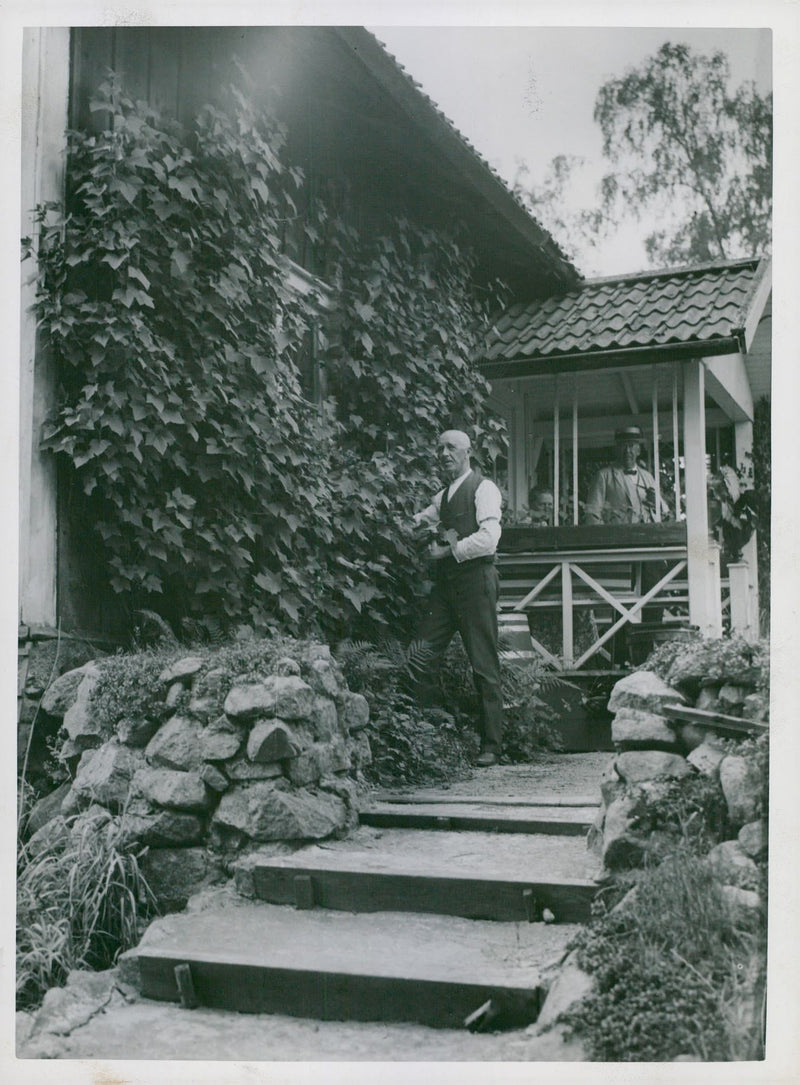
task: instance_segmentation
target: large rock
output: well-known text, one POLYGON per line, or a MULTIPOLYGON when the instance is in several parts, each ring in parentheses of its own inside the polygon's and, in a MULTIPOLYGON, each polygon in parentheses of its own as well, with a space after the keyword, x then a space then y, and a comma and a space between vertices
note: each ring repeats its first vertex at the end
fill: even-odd
POLYGON ((345 691, 341 696, 339 703, 339 722, 343 730, 353 733, 365 727, 369 722, 369 705, 366 699, 362 694, 345 691))
POLYGON ((769 704, 768 699, 763 693, 749 693, 744 699, 742 706, 742 716, 746 719, 756 721, 767 721, 769 714, 769 704))
POLYGON ((203 762, 203 756, 201 744, 201 725, 197 720, 183 716, 174 716, 161 727, 146 747, 145 754, 148 761, 155 766, 186 771, 199 768, 203 762))
POLYGON ((143 763, 142 754, 113 739, 96 750, 87 752, 80 761, 72 790, 111 809, 119 809, 124 805, 134 773, 143 763))
POLYGON ((603 807, 607 807, 625 791, 625 785, 618 773, 612 760, 604 770, 600 778, 600 790, 603 807))
POLYGON ((653 672, 644 670, 634 672, 618 681, 611 692, 608 704, 609 712, 615 713, 623 709, 631 709, 658 714, 666 704, 686 704, 686 699, 682 694, 671 687, 653 672))
POLYGON ((760 782, 756 773, 745 759, 737 755, 729 755, 720 762, 720 781, 728 809, 729 819, 733 825, 739 827, 746 823, 757 820, 760 815, 760 782))
POLYGON ((191 896, 222 875, 218 865, 204 848, 190 847, 186 848, 164 848, 148 850, 141 862, 142 872, 163 911, 174 911, 183 909, 191 896))
POLYGON ((62 719, 75 702, 79 688, 87 676, 97 678, 100 672, 94 663, 90 663, 66 672, 55 679, 47 688, 42 696, 41 709, 46 714, 62 719))
POLYGON ((295 758, 300 754, 302 747, 291 728, 284 723, 271 720, 262 720, 253 726, 247 741, 247 756, 252 762, 267 763, 295 758))
POLYGON ((706 861, 719 881, 725 884, 748 890, 757 890, 759 883, 759 874, 757 866, 753 860, 742 848, 738 841, 729 840, 723 842, 712 848, 706 857, 706 861))
POLYGON ((273 675, 262 681, 234 685, 229 692, 224 704, 224 714, 235 720, 248 721, 262 717, 279 717, 289 720, 306 720, 312 715, 314 707, 314 690, 299 677, 293 675, 287 676, 273 675))
POLYGON ((336 698, 343 687, 336 670, 329 659, 316 659, 310 664, 309 683, 316 692, 327 697, 336 698))
POLYGON ((283 775, 283 766, 281 762, 258 763, 251 762, 245 758, 239 758, 227 763, 224 767, 226 776, 234 783, 272 779, 277 779, 283 775))
POLYGON ((222 793, 226 791, 230 786, 230 781, 226 775, 213 765, 209 764, 204 764, 200 771, 200 776, 204 783, 215 792, 222 793))
POLYGON ((78 688, 74 702, 64 715, 63 726, 69 738, 84 750, 100 745, 106 735, 93 707, 91 699, 97 684, 97 677, 85 675, 78 688))
POLYGON ((224 761, 236 756, 243 744, 243 732, 230 723, 227 717, 223 716, 202 729, 200 736, 200 747, 203 760, 208 761, 224 761))
POLYGON ((765 859, 768 851, 768 833, 766 820, 761 819, 745 824, 738 833, 738 842, 747 855, 757 861, 765 859))
POLYGON ((275 663, 272 668, 274 674, 281 676, 300 676, 301 672, 301 668, 298 661, 290 657, 280 657, 275 663))
POLYGON ((659 776, 682 777, 690 774, 692 770, 683 757, 677 754, 659 751, 627 751, 618 755, 615 761, 616 771, 627 784, 636 784, 659 776))
POLYGON ((238 830, 257 842, 282 840, 320 839, 330 835, 345 825, 348 811, 341 799, 328 793, 313 794, 305 790, 289 792, 267 782, 235 787, 223 796, 213 818, 214 824, 238 830))
POLYGON ((201 670, 205 662, 204 658, 197 656, 189 656, 182 658, 167 666, 159 676, 159 683, 167 686, 177 681, 188 682, 201 670))
POLYGON ((548 989, 546 997, 536 1021, 536 1033, 542 1032, 555 1024, 559 1017, 592 993, 594 989, 594 979, 577 964, 577 954, 574 950, 568 956, 548 989))
POLYGON ((617 746, 638 747, 670 747, 676 751, 678 746, 675 732, 668 724, 664 717, 653 712, 629 707, 621 707, 612 720, 612 742, 617 746))
POLYGON ((373 758, 368 735, 364 730, 354 735, 352 753, 352 763, 358 768, 363 768, 372 764, 373 758))
POLYGON ((740 712, 745 699, 750 692, 750 690, 731 683, 727 683, 721 686, 718 696, 720 706, 723 712, 736 715, 737 711, 740 712))
POLYGON ((339 736, 334 742, 315 743, 308 749, 304 751, 286 767, 288 778, 297 786, 305 786, 318 782, 321 778, 351 769, 352 759, 344 742, 339 736))
POLYGON ((138 748, 144 748, 159 729, 161 722, 145 717, 125 718, 119 720, 116 726, 117 737, 127 745, 138 748))
POLYGON ((31 836, 54 817, 62 812, 62 803, 71 790, 71 781, 65 781, 56 789, 38 800, 32 808, 25 824, 26 832, 31 836))
POLYGON ((336 705, 330 697, 318 694, 314 697, 314 706, 312 716, 309 724, 316 740, 325 741, 332 739, 339 734, 339 723, 336 705))
POLYGON ((720 687, 718 683, 714 683, 716 684, 703 686, 700 690, 695 703, 696 708, 704 711, 715 712, 719 710, 719 695, 720 687))
POLYGON ((219 716, 221 710, 220 703, 222 699, 222 687, 226 677, 225 671, 221 669, 213 669, 197 680, 192 690, 187 710, 189 714, 203 721, 209 721, 219 716))
POLYGON ((54 987, 46 992, 40 1009, 36 1016, 35 1032, 66 1035, 83 1025, 110 1004, 117 985, 117 970, 110 969, 102 972, 72 970, 69 974, 64 987, 54 987))
POLYGON ((31 858, 36 858, 44 853, 62 850, 69 842, 69 828, 65 816, 57 814, 38 829, 26 843, 26 853, 31 858))
POLYGON ((713 741, 705 741, 690 752, 687 756, 687 761, 700 773, 713 779, 718 778, 720 764, 726 755, 724 750, 719 748, 713 741))
POLYGON ((130 843, 136 841, 158 848, 163 847, 187 847, 201 843, 204 833, 204 824, 202 819, 195 814, 167 809, 161 809, 144 812, 138 808, 123 815, 120 826, 123 842, 130 843))
POLYGON ((143 767, 136 772, 131 783, 132 792, 143 796, 151 802, 159 806, 195 812, 201 812, 211 805, 211 794, 198 772, 186 772, 163 768, 143 767))
POLYGON ((763 901, 761 897, 756 891, 744 889, 731 885, 721 885, 720 890, 720 895, 729 912, 733 924, 749 925, 753 923, 763 907, 763 901))
POLYGON ((639 866, 643 859, 646 851, 646 841, 633 830, 637 802, 636 798, 629 795, 622 795, 611 803, 607 810, 603 826, 603 841, 602 856, 604 866, 611 870, 627 869, 639 866))

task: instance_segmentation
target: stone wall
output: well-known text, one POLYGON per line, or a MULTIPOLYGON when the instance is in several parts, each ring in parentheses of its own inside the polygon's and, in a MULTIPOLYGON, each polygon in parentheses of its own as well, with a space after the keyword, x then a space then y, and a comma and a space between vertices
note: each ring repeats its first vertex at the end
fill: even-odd
POLYGON ((28 821, 29 847, 36 849, 88 817, 108 820, 122 845, 147 845, 143 869, 163 908, 181 908, 192 891, 230 872, 230 860, 262 845, 292 845, 344 832, 357 822, 360 770, 372 757, 364 729, 370 719, 366 698, 350 691, 326 644, 303 644, 294 655, 275 660, 270 673, 231 675, 215 664, 214 651, 176 657, 158 676, 150 711, 109 720, 98 710, 96 694, 107 662, 96 660, 62 674, 45 690, 40 707, 43 718, 59 722, 57 753, 70 779, 36 804, 28 821))

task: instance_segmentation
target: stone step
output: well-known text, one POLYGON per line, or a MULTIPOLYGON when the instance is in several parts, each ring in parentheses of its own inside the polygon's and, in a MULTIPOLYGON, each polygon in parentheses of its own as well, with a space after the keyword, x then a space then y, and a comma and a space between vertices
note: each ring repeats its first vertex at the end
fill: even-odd
POLYGON ((152 924, 138 948, 125 955, 124 968, 147 998, 249 1013, 276 1013, 323 1020, 408 1021, 439 1028, 456 1028, 488 1000, 507 1009, 522 1024, 535 1020, 540 1006, 542 971, 561 957, 576 929, 570 925, 495 923, 440 916, 390 912, 355 915, 331 910, 303 911, 257 902, 213 907, 201 912, 170 915, 152 924))
POLYGON ((584 836, 593 823, 598 809, 597 805, 570 807, 543 805, 494 804, 478 801, 424 803, 382 802, 378 801, 360 813, 360 822, 364 825, 389 828, 407 828, 557 835, 584 836))
POLYGON ((442 833, 437 831, 392 829, 381 831, 363 828, 346 841, 305 848, 289 856, 269 856, 252 860, 252 885, 257 898, 273 903, 361 912, 397 910, 506 921, 539 921, 547 909, 558 922, 586 922, 596 890, 597 863, 581 838, 476 832, 442 833))

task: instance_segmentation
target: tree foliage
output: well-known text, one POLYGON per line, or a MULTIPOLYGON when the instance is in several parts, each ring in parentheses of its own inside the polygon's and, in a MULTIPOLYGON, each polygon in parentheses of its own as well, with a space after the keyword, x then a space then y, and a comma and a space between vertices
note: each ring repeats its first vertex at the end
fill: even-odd
POLYGON ((440 427, 456 412, 485 444, 503 436, 484 423, 486 386, 468 360, 491 305, 472 285, 473 258, 453 240, 399 222, 369 245, 319 198, 306 199, 304 172, 285 160, 285 130, 270 112, 256 112, 247 94, 233 87, 224 106, 202 108, 192 131, 126 95, 117 80, 107 82, 93 104, 112 119, 99 135, 71 132, 67 212, 51 205, 38 209, 38 316, 62 380, 61 407, 46 431, 46 447, 68 461, 89 500, 92 520, 104 543, 115 589, 133 610, 149 607, 173 619, 197 613, 292 632, 319 627, 335 635, 360 624, 381 626, 408 612, 421 583, 420 558, 404 523, 431 484, 429 454, 440 427), (282 247, 284 224, 298 221, 312 243, 325 242, 332 281, 342 283, 338 329, 321 343, 331 383, 329 398, 314 403, 305 395, 299 365, 303 345, 318 314, 314 297, 289 289, 282 247), (299 218, 300 199, 310 210, 299 218))
POLYGON ((687 45, 666 43, 639 68, 605 84, 598 94, 594 115, 603 135, 603 152, 618 169, 604 177, 602 185, 604 207, 608 213, 622 206, 640 216, 645 210, 660 212, 678 201, 678 223, 673 232, 663 227, 648 236, 645 243, 651 260, 667 263, 750 256, 769 248, 772 195, 771 163, 772 125, 771 95, 760 97, 753 83, 746 83, 730 94, 729 62, 721 51, 708 56, 693 53, 687 45))
POLYGON ((562 154, 553 159, 541 185, 530 185, 525 164, 520 165, 514 188, 578 263, 628 217, 657 219, 661 225, 643 239, 653 267, 758 255, 770 249, 772 197, 772 95, 761 95, 750 81, 731 91, 729 61, 723 53, 697 54, 684 44, 666 43, 651 58, 600 88, 593 113, 602 133, 604 155, 611 167, 601 181, 595 206, 571 211, 570 190, 586 166, 586 159, 562 154))

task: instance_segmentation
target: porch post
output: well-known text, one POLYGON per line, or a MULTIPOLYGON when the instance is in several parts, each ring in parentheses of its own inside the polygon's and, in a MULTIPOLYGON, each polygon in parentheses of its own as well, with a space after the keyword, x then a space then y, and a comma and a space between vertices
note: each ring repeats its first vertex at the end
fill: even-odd
POLYGON ((527 458, 526 454, 527 436, 527 430, 523 398, 519 392, 519 387, 517 384, 512 417, 512 432, 511 465, 512 469, 509 489, 513 510, 518 512, 523 505, 527 506, 527 458))
MULTIPOLYGON (((733 619, 734 595, 734 576, 740 576, 744 609, 741 617, 742 627, 736 630, 750 642, 757 640, 760 633, 757 532, 753 536, 743 548, 741 565, 745 566, 741 573, 734 574, 733 566, 730 567, 731 585, 732 627, 737 628, 733 619)), ((752 452, 753 438, 753 425, 751 421, 735 423, 734 431, 736 463, 741 465, 752 452)))
MULTIPOLYGON (((20 353, 20 420, 19 617, 22 624, 57 625, 56 571, 57 567, 57 508, 56 471, 53 456, 39 450, 42 425, 53 406, 56 386, 54 367, 37 334, 35 314, 30 310, 35 298, 38 263, 35 256, 22 266, 20 353)), ((63 200, 69 80, 70 29, 66 28, 37 28, 24 31, 22 69, 22 166, 21 193, 23 233, 35 238, 33 211, 38 202, 63 200)))
POLYGON ((684 443, 688 565, 689 614, 691 623, 698 627, 704 637, 720 637, 722 632, 718 547, 710 540, 707 501, 704 384, 704 365, 700 359, 684 363, 684 443))

